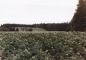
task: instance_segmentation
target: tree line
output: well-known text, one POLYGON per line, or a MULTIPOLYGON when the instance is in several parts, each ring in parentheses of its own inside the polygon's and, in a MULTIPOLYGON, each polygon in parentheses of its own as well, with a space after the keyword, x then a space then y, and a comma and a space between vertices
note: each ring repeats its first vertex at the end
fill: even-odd
POLYGON ((67 23, 50 23, 52 24, 49 23, 45 24, 47 23, 44 23, 40 24, 35 24, 31 25, 19 24, 5 24, 1 25, 0 29, 1 28, 0 30, 3 31, 19 31, 14 29, 16 28, 14 27, 21 27, 19 28, 23 27, 28 28, 26 27, 37 28, 41 28, 46 30, 47 31, 69 31, 69 24, 67 23))
POLYGON ((40 28, 42 28, 48 31, 69 31, 70 27, 69 23, 52 23, 44 24, 46 23, 42 24, 36 24, 33 26, 40 28))

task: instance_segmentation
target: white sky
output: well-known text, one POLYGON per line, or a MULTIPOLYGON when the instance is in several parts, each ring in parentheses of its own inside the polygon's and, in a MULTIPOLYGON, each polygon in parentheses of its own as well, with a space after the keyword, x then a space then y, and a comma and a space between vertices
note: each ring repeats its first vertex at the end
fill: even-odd
POLYGON ((76 6, 77 8, 77 2, 78 4, 77 0, 0 0, 0 24, 7 23, 16 23, 27 24, 42 23, 54 23, 69 22, 71 20, 75 12, 76 6))

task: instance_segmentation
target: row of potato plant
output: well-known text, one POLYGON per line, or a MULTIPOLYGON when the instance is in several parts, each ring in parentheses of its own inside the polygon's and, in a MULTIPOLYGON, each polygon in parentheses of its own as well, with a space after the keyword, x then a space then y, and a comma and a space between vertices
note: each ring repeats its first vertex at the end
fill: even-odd
POLYGON ((6 60, 86 60, 86 33, 82 32, 59 32, 55 33, 0 33, 0 47, 3 51, 2 54, 3 59, 6 60))

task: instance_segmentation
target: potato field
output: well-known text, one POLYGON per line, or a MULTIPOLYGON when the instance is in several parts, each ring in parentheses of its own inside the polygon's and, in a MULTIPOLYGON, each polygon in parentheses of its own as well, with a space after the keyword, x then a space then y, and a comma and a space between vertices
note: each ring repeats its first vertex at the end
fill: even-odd
POLYGON ((24 32, 26 33, 22 32, 24 33, 20 32, 0 32, 0 56, 2 59, 3 60, 86 60, 86 32, 48 32, 36 33, 30 32, 32 33, 24 32))

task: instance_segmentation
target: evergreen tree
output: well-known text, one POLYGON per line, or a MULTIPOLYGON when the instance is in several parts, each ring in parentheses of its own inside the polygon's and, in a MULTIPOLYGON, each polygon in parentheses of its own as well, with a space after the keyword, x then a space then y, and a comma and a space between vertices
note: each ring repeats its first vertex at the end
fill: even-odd
POLYGON ((71 24, 71 30, 80 31, 86 31, 86 0, 79 0, 79 4, 76 12, 70 24, 71 24))

